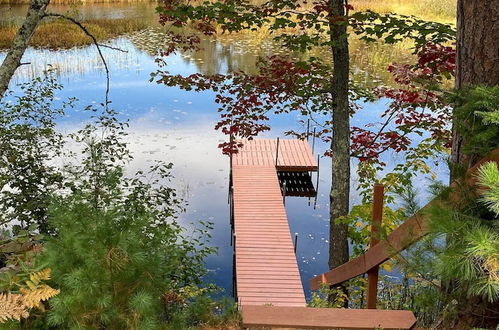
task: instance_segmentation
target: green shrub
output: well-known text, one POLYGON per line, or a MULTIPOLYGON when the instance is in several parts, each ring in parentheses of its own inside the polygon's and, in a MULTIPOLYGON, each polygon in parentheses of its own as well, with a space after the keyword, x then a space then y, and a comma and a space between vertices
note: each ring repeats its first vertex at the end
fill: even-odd
POLYGON ((208 294, 208 289, 201 287, 201 280, 206 271, 203 263, 204 257, 215 251, 205 245, 209 235, 210 224, 206 224, 200 229, 188 234, 176 221, 177 214, 183 210, 182 203, 176 196, 175 190, 168 187, 171 165, 159 163, 151 167, 149 173, 138 172, 134 177, 125 177, 122 167, 130 158, 126 144, 122 142, 127 124, 116 121, 116 112, 106 109, 95 117, 96 121, 72 136, 76 142, 83 144, 83 160, 66 167, 70 191, 56 196, 49 210, 49 222, 56 234, 46 241, 43 262, 51 266, 53 274, 53 285, 61 290, 60 294, 51 301, 48 322, 51 326, 87 328, 128 329, 154 329, 161 328, 187 305, 188 301, 208 294), (172 309, 166 296, 174 297, 178 304, 172 309))
MULTIPOLYGON (((54 110, 55 90, 61 88, 50 73, 43 79, 37 79, 23 86, 24 95, 17 98, 17 102, 5 103, 0 109, 0 146, 5 157, 0 157, 0 187, 8 187, 0 195, 0 221, 7 226, 17 223, 24 228, 48 233, 36 247, 39 253, 27 263, 15 264, 7 259, 12 257, 11 240, 26 232, 16 227, 16 233, 7 233, 0 243, 0 267, 7 265, 0 278, 0 293, 13 292, 23 287, 34 271, 43 270, 43 289, 52 289, 51 294, 30 302, 24 310, 9 312, 3 316, 8 319, 23 317, 21 321, 10 321, 1 327, 35 329, 61 328, 82 329, 185 329, 199 326, 237 322, 237 313, 233 303, 214 302, 209 295, 216 288, 202 282, 206 271, 203 259, 216 250, 207 245, 210 235, 211 224, 202 222, 189 231, 182 227, 177 220, 178 214, 184 210, 184 204, 170 186, 172 164, 156 163, 146 172, 140 171, 134 175, 125 175, 125 168, 131 157, 124 139, 128 123, 117 120, 117 113, 104 104, 101 109, 86 107, 92 115, 91 122, 75 133, 65 136, 55 130, 55 121, 75 99, 54 110), (63 166, 54 167, 55 160, 64 159, 63 166)), ((14 301, 8 296, 2 295, 5 301, 14 301)))
POLYGON ((46 214, 51 194, 60 188, 63 180, 60 170, 54 166, 54 159, 62 153, 63 143, 63 136, 55 130, 55 122, 64 115, 65 109, 72 107, 75 100, 70 99, 58 106, 54 104, 56 91, 63 87, 57 83, 53 74, 49 72, 42 77, 37 78, 30 82, 19 85, 22 94, 14 98, 9 102, 4 98, 0 103, 0 226, 7 225, 11 226, 15 224, 14 233, 20 229, 27 229, 31 224, 35 224, 38 230, 45 233, 49 231, 47 224, 46 214))

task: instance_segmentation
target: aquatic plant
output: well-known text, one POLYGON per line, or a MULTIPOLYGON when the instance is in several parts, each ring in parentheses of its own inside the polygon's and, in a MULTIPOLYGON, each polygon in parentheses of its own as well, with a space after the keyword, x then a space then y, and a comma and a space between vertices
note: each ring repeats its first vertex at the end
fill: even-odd
MULTIPOLYGON (((51 20, 53 21, 44 22, 38 26, 30 42, 31 46, 39 48, 62 49, 91 45, 93 42, 79 27, 72 23, 65 20, 51 20)), ((146 28, 149 25, 141 19, 123 18, 125 19, 100 19, 86 20, 81 23, 95 36, 98 41, 105 41, 127 33, 138 31, 146 28)), ((0 49, 9 49, 19 27, 14 25, 0 27, 0 49)))

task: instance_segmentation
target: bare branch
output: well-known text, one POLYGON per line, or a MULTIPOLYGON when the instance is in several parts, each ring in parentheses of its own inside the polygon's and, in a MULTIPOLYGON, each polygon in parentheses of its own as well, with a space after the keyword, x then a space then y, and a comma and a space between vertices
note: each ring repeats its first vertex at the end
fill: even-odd
POLYGON ((110 73, 108 65, 104 57, 102 52, 101 47, 114 48, 114 47, 99 44, 97 40, 83 24, 77 20, 71 17, 62 14, 46 12, 44 17, 54 17, 64 19, 69 21, 73 23, 79 27, 87 36, 91 38, 97 50, 105 69, 106 75, 106 82, 105 101, 104 106, 105 106, 106 111, 110 102, 109 100, 110 82, 110 73))
POLYGON ((106 48, 118 51, 125 53, 128 53, 128 51, 120 48, 118 47, 114 47, 109 45, 103 44, 99 44, 100 47, 105 48, 106 48))

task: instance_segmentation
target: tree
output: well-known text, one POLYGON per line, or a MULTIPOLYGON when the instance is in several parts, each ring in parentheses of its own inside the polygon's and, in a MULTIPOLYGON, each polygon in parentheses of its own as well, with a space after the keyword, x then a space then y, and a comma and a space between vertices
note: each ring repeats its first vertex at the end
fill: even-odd
POLYGON ((0 100, 2 99, 8 87, 10 81, 16 70, 21 64, 21 60, 29 44, 29 42, 38 25, 45 16, 47 7, 50 1, 51 0, 31 0, 26 17, 13 42, 12 46, 9 51, 0 68, 0 100))
POLYGON ((349 93, 349 54, 347 28, 348 24, 337 24, 336 20, 346 20, 346 2, 342 0, 329 0, 330 36, 333 59, 333 74, 331 86, 332 104, 332 137, 331 141, 332 161, 332 172, 330 198, 330 234, 329 265, 330 269, 336 268, 349 260, 348 233, 348 225, 336 222, 338 218, 347 216, 349 212, 350 188, 350 116, 349 93))
POLYGON ((121 49, 105 45, 99 44, 97 40, 82 23, 72 17, 61 14, 46 11, 51 0, 31 0, 27 14, 22 26, 17 33, 6 57, 0 66, 0 100, 4 97, 12 77, 19 66, 30 63, 21 63, 21 60, 37 27, 44 18, 64 19, 76 25, 89 37, 96 48, 100 58, 104 66, 106 74, 106 85, 105 106, 109 103, 108 99, 110 78, 109 77, 109 71, 107 63, 101 51, 101 47, 105 47, 121 51, 121 49))
MULTIPOLYGON (((474 1, 458 0, 457 23, 457 63, 456 88, 461 89, 478 85, 495 86, 499 84, 499 46, 497 39, 499 35, 499 22, 497 18, 499 14, 499 0, 481 1, 474 1)), ((459 133, 456 127, 458 123, 454 123, 452 150, 452 163, 461 165, 465 169, 471 167, 480 157, 476 155, 467 155, 463 152, 463 148, 467 143, 462 134, 459 133)))
MULTIPOLYGON (((454 39, 454 33, 448 26, 395 15, 382 15, 372 12, 348 14, 352 7, 343 0, 326 0, 309 3, 294 0, 284 1, 271 0, 255 5, 252 1, 237 0, 209 2, 197 6, 178 0, 164 0, 159 9, 161 22, 168 26, 170 42, 162 55, 167 55, 178 50, 197 49, 202 34, 212 36, 220 31, 229 33, 250 30, 268 29, 280 45, 301 59, 294 59, 290 56, 272 56, 260 59, 256 74, 237 72, 210 75, 194 74, 188 76, 172 75, 165 68, 168 61, 164 58, 157 59, 161 67, 151 79, 169 86, 178 86, 186 90, 214 90, 217 94, 215 100, 220 106, 221 118, 216 127, 231 138, 220 145, 225 153, 237 153, 238 141, 232 137, 251 138, 271 128, 266 123, 269 113, 281 114, 296 111, 309 118, 319 129, 316 135, 332 146, 325 154, 332 157, 332 183, 330 195, 330 268, 336 267, 349 260, 348 241, 348 224, 337 220, 349 214, 350 162, 353 156, 368 165, 359 167, 365 172, 376 173, 383 165, 379 160, 379 155, 386 150, 411 151, 411 165, 400 167, 409 177, 419 170, 428 168, 423 162, 414 162, 415 153, 423 159, 431 157, 429 150, 440 150, 446 135, 441 133, 447 115, 437 110, 445 107, 438 92, 430 90, 428 86, 439 82, 441 75, 438 71, 448 73, 453 70, 453 52, 437 44, 454 39), (421 64, 413 68, 408 65, 391 68, 396 78, 406 83, 407 89, 385 88, 373 93, 349 78, 348 26, 365 41, 384 39, 388 44, 409 38, 415 41, 415 52, 422 56, 421 64), (382 124, 375 123, 363 128, 350 126, 350 116, 360 109, 352 103, 360 99, 373 99, 386 96, 394 101, 383 115, 382 124), (422 131, 430 130, 433 140, 418 149, 410 147, 412 135, 423 135, 422 131), (313 49, 327 50, 330 55, 320 58, 313 56, 313 49), (428 84, 413 82, 411 78, 418 78, 428 84), (396 129, 389 128, 395 121, 396 129), (424 111, 430 108, 433 114, 424 111)), ((288 131, 289 135, 304 138, 310 133, 288 131)), ((363 185, 371 185, 368 179, 377 179, 370 174, 363 185)))

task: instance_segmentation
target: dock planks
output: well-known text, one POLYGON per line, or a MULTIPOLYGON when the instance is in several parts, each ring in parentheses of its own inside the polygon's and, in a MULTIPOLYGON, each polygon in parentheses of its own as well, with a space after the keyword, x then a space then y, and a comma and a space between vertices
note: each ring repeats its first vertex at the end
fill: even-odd
POLYGON ((318 165, 314 159, 307 142, 298 140, 280 140, 276 162, 277 140, 246 140, 240 152, 234 155, 231 162, 232 184, 232 216, 235 239, 235 263, 236 293, 241 311, 243 328, 268 327, 277 328, 354 329, 411 329, 417 320, 410 311, 355 310, 306 307, 306 303, 280 186, 279 178, 297 182, 304 179, 307 174, 301 172, 318 171, 318 165))
POLYGON ((277 154, 277 140, 259 139, 241 141, 244 145, 232 158, 233 209, 235 241, 235 266, 238 300, 241 305, 264 305, 298 307, 304 307, 306 303, 285 208, 278 177, 277 171, 317 171, 317 164, 306 141, 294 140, 280 140, 277 154))

